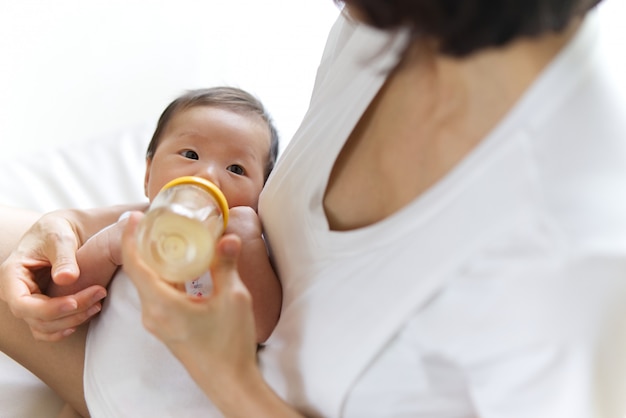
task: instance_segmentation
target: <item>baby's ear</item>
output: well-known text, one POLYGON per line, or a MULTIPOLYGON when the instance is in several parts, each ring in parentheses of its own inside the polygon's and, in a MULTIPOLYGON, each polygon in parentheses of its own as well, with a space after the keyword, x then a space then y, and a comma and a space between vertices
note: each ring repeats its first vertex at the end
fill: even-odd
POLYGON ((144 181, 144 192, 145 196, 149 198, 148 187, 149 183, 152 160, 152 159, 148 157, 146 159, 146 167, 144 181))

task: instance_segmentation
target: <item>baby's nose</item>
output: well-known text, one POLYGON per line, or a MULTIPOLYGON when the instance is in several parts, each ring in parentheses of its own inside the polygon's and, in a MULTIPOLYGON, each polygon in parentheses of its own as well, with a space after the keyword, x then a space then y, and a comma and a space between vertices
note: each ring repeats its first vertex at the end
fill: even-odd
POLYGON ((197 171, 195 175, 199 177, 203 178, 211 182, 220 188, 219 170, 214 166, 208 165, 197 171))

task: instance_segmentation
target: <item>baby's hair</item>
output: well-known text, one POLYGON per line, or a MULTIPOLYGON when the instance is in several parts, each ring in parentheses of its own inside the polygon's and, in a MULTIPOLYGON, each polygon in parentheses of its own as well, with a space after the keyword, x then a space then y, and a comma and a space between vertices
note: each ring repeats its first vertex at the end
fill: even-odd
POLYGON ((242 114, 254 114, 260 116, 267 124, 271 139, 269 154, 265 169, 265 177, 266 181, 275 164, 278 156, 279 144, 278 132, 274 125, 271 117, 260 100, 244 90, 235 87, 219 86, 217 87, 190 90, 170 103, 163 112, 160 117, 146 153, 146 158, 152 159, 159 144, 160 138, 172 117, 182 110, 198 106, 210 106, 233 111, 242 114))

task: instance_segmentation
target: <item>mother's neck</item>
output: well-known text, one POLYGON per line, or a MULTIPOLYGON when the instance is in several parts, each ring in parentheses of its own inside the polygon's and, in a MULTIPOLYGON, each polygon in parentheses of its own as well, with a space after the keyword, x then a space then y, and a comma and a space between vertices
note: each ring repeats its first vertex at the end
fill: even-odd
POLYGON ((462 124, 465 132, 472 131, 481 138, 506 114, 544 69, 571 39, 580 26, 581 21, 571 22, 567 29, 560 33, 543 35, 539 37, 516 40, 503 47, 483 50, 462 58, 438 55, 418 40, 408 48, 402 61, 395 71, 396 75, 410 83, 424 101, 421 108, 428 112, 430 120, 447 124, 453 129, 456 124, 462 124))

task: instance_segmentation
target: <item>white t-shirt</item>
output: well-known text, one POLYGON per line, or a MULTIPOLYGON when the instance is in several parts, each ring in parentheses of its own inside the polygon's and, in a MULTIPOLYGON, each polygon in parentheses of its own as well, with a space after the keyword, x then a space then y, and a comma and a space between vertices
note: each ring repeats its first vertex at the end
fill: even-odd
MULTIPOLYGON (((614 62, 615 48, 598 32, 596 16, 590 16, 578 35, 544 72, 507 117, 461 164, 432 189, 384 221, 355 231, 329 231, 321 201, 334 161, 355 124, 385 80, 385 72, 396 63, 404 35, 392 36, 339 19, 331 35, 320 67, 308 114, 270 177, 260 200, 260 213, 284 291, 284 306, 279 324, 259 355, 264 375, 277 393, 309 416, 380 417, 605 417, 626 415, 626 237, 626 89, 618 80, 625 70, 614 62)), ((89 330, 84 388, 92 416, 219 416, 174 358, 142 328, 137 297, 127 278, 117 277, 99 320, 89 330)))
POLYGON ((339 22, 323 61, 309 111, 295 137, 277 165, 260 199, 260 213, 284 292, 282 316, 261 357, 264 373, 271 385, 291 403, 312 416, 345 417, 460 417, 579 418, 626 416, 626 94, 621 45, 605 37, 595 15, 588 18, 574 40, 556 58, 503 121, 454 170, 428 192, 383 221, 355 231, 330 231, 322 203, 330 172, 344 142, 385 79, 384 69, 394 65, 400 42, 366 27, 339 22))

